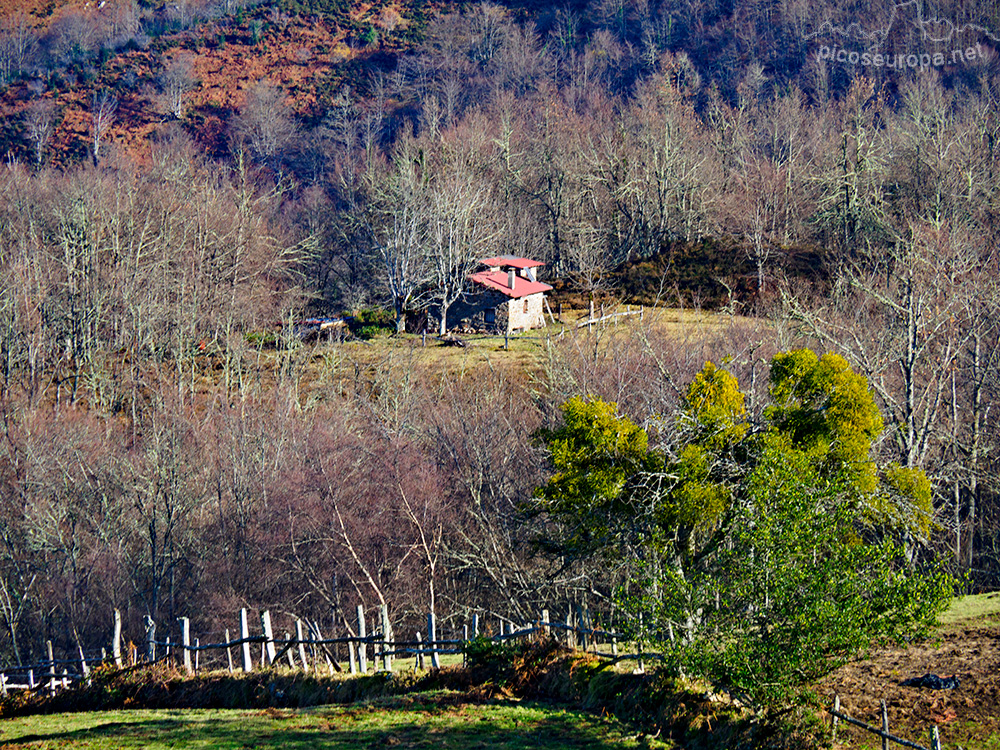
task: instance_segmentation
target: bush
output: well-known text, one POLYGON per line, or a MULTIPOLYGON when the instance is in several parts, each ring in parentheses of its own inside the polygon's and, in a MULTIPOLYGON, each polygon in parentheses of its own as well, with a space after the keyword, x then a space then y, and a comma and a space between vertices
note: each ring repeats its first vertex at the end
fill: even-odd
POLYGON ((392 312, 383 308, 374 307, 365 308, 355 311, 350 326, 352 333, 357 337, 364 340, 369 340, 373 338, 390 335, 395 332, 395 319, 392 312))

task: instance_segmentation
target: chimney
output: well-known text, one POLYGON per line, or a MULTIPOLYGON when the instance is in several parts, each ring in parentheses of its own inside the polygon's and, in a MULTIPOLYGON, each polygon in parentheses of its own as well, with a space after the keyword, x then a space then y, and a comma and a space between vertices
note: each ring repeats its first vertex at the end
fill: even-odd
POLYGON ((516 271, 512 269, 508 271, 508 286, 512 291, 515 287, 516 271))

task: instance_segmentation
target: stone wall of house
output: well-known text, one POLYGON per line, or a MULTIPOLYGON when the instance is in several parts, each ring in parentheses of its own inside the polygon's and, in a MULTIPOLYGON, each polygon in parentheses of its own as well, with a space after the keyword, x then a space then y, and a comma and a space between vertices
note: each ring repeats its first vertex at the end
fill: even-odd
POLYGON ((544 296, 541 292, 523 298, 508 301, 508 327, 509 331, 525 330, 544 327, 544 296))
POLYGON ((448 320, 449 328, 457 327, 464 323, 470 325, 474 328, 494 332, 503 333, 506 329, 506 302, 508 298, 501 293, 491 290, 481 290, 467 295, 461 300, 453 305, 448 314, 448 320))
POLYGON ((501 293, 490 290, 484 290, 467 296, 453 305, 448 314, 449 329, 466 324, 476 329, 499 333, 512 332, 544 327, 544 295, 540 293, 519 299, 512 300, 501 293))

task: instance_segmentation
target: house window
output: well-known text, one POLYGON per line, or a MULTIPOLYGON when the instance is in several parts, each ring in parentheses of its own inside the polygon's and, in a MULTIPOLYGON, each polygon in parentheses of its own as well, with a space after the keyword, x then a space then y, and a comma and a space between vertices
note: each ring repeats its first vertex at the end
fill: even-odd
POLYGON ((489 308, 484 311, 484 320, 486 324, 494 324, 496 317, 496 312, 494 308, 489 308))
POLYGON ((523 311, 526 315, 528 313, 529 305, 528 301, 526 298, 524 301, 524 307, 523 311))

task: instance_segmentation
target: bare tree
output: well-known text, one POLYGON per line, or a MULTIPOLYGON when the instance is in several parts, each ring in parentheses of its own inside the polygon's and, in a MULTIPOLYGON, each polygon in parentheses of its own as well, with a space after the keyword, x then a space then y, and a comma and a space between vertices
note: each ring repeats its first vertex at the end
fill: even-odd
POLYGON ((176 119, 182 119, 187 109, 187 102, 189 94, 196 87, 197 82, 193 75, 193 67, 191 59, 187 57, 179 57, 169 62, 159 76, 158 80, 161 107, 176 119))
POLYGON ((100 162, 100 149, 104 138, 113 123, 118 103, 116 97, 106 90, 99 91, 95 90, 92 96, 91 119, 91 131, 92 155, 95 166, 100 162))
POLYGON ((0 23, 0 84, 6 83, 23 72, 29 57, 37 46, 37 36, 35 31, 29 23, 28 16, 22 11, 18 11, 2 19, 0 23))
POLYGON ((257 159, 273 167, 284 149, 295 137, 297 130, 290 108, 285 104, 283 94, 280 89, 262 80, 250 88, 243 106, 233 125, 234 136, 237 141, 246 144, 257 159))
POLYGON ((393 168, 379 180, 374 170, 369 171, 373 201, 369 211, 367 233, 371 236, 382 273, 381 278, 395 311, 397 333, 405 332, 405 317, 407 310, 421 303, 425 289, 430 278, 430 260, 424 252, 422 241, 425 226, 428 195, 423 170, 414 162, 418 150, 413 140, 404 140, 398 148, 393 168))
POLYGON ((24 116, 25 136, 34 150, 36 165, 41 166, 44 159, 44 152, 54 131, 56 109, 53 101, 48 99, 41 99, 33 102, 26 108, 24 116))
POLYGON ((496 236, 489 215, 490 206, 486 188, 476 182, 471 174, 453 168, 438 177, 432 187, 428 207, 425 249, 430 265, 435 298, 440 311, 439 332, 443 336, 447 331, 447 314, 449 309, 466 291, 467 277, 475 268, 478 260, 490 252, 489 245, 496 236))

